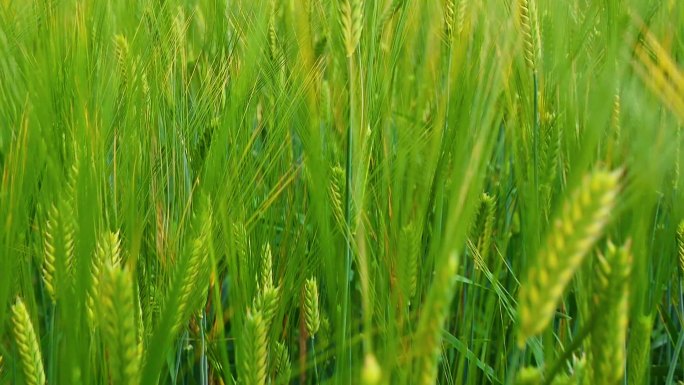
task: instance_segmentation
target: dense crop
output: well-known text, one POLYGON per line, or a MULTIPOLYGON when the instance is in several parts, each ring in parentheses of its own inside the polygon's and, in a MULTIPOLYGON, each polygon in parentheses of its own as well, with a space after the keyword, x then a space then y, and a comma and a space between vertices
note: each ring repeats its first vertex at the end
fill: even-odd
POLYGON ((680 166, 684 109, 684 2, 669 0, 283 0, 0 0, 0 384, 58 385, 239 384, 579 384, 675 384, 684 379, 684 198, 680 166))

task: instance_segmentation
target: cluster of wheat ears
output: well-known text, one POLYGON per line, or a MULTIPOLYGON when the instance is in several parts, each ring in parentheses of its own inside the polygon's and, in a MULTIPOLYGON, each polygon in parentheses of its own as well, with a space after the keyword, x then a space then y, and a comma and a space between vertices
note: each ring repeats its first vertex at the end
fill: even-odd
POLYGON ((0 384, 201 384, 397 384, 614 385, 681 384, 684 379, 684 203, 680 171, 684 103, 684 2, 663 0, 438 0, 165 0, 98 1, 94 0, 0 0, 0 384))

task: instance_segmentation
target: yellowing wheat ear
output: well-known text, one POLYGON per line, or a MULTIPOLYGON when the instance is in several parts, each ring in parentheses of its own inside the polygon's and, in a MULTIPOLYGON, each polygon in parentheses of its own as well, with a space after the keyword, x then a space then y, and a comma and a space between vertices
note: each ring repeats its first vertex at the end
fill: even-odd
POLYGON ((363 5, 362 0, 342 0, 340 7, 340 20, 343 36, 343 41, 345 46, 347 57, 352 56, 358 45, 360 38, 362 27, 362 21, 363 17, 362 13, 363 5))
POLYGON ((14 339, 18 349, 20 359, 22 366, 25 379, 27 385, 45 385, 45 377, 39 343, 37 339, 35 331, 27 310, 21 298, 17 298, 16 303, 11 307, 14 339))
POLYGON ((564 205, 561 215, 556 219, 554 226, 537 256, 536 262, 528 269, 527 276, 520 287, 518 303, 518 319, 520 327, 518 342, 521 347, 528 338, 541 332, 553 318, 555 308, 572 277, 597 239, 602 235, 603 229, 608 221, 616 199, 620 172, 597 171, 585 177, 581 185, 564 205))
POLYGON ((616 385, 624 374, 625 348, 625 342, 628 324, 628 305, 629 289, 628 280, 631 269, 631 257, 628 243, 618 249, 611 243, 608 243, 606 256, 598 255, 595 273, 593 306, 597 317, 591 340, 591 360, 593 383, 603 383, 609 385, 616 385))
POLYGON ((100 319, 103 337, 107 351, 109 372, 112 384, 134 385, 139 383, 141 352, 138 346, 134 305, 132 280, 129 272, 109 264, 105 269, 102 275, 100 306, 100 319))

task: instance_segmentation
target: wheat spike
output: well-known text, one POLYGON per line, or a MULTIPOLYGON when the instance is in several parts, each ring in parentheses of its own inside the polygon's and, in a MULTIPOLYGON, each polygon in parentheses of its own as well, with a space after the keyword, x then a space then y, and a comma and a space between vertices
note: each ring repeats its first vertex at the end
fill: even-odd
POLYGON ((537 262, 528 269, 527 276, 519 291, 518 314, 520 329, 518 342, 522 347, 528 338, 540 332, 546 327, 553 317, 556 304, 561 298, 566 287, 581 264, 586 254, 600 236, 613 208, 618 189, 618 184, 620 172, 597 171, 585 177, 581 185, 565 203, 561 214, 537 256, 537 262))
POLYGON ((271 285, 264 288, 260 288, 257 296, 255 300, 254 308, 260 310, 262 313, 268 330, 272 325, 278 310, 278 306, 280 298, 280 288, 271 285))
POLYGON ((259 285, 254 307, 262 312, 264 320, 267 326, 267 330, 271 326, 278 309, 279 293, 279 287, 274 286, 272 267, 272 253, 270 245, 267 243, 264 247, 261 271, 261 284, 259 285))
POLYGON ((493 235, 494 223, 496 219, 495 216, 496 205, 495 198, 484 192, 481 198, 482 206, 482 213, 484 217, 483 228, 477 243, 477 248, 484 264, 486 264, 488 260, 488 255, 491 247, 493 235))
POLYGON ((541 372, 538 368, 534 367, 522 367, 518 372, 516 376, 515 385, 540 385, 542 382, 542 376, 541 372))
POLYGON ((649 315, 640 315, 631 323, 627 359, 628 384, 644 384, 648 374, 650 364, 651 338, 653 323, 653 318, 649 315))
POLYGON ((609 241, 605 257, 599 254, 597 260, 597 267, 595 271, 595 282, 593 304, 597 315, 596 326, 593 331, 591 345, 593 383, 602 383, 610 385, 616 385, 624 374, 625 342, 628 324, 628 302, 629 290, 628 279, 631 269, 631 257, 629 249, 629 242, 618 249, 609 241))
POLYGON ((364 364, 361 373, 361 385, 376 385, 380 383, 382 376, 382 371, 375 357, 372 353, 366 353, 364 360, 364 364))
POLYGON ((11 306, 14 337, 19 353, 25 379, 27 385, 45 385, 45 377, 39 343, 32 323, 26 307, 21 298, 17 297, 15 304, 11 306))
POLYGON ((334 166, 332 169, 332 176, 329 190, 330 200, 335 221, 339 229, 344 229, 345 224, 343 205, 344 188, 345 184, 345 170, 339 166, 334 166))
POLYGON ((291 366, 289 353, 287 348, 284 343, 276 342, 274 347, 272 369, 272 378, 274 383, 283 383, 281 384, 289 383, 291 376, 291 366))
POLYGON ((415 296, 417 289, 418 263, 420 258, 421 240, 420 234, 413 222, 410 222, 403 227, 401 233, 399 254, 401 258, 399 262, 399 274, 401 281, 401 287, 406 288, 406 294, 409 300, 415 296))
POLYGON ((240 270, 240 275, 246 279, 248 277, 252 278, 252 272, 250 268, 251 264, 250 251, 250 244, 246 229, 242 222, 237 222, 233 224, 233 237, 234 247, 236 248, 240 270))
POLYGON ((272 253, 270 244, 267 242, 263 249, 263 257, 261 267, 261 287, 264 288, 273 287, 274 283, 273 284, 272 261, 272 253))
POLYGON ((358 45, 360 38, 362 27, 362 22, 363 16, 362 12, 363 8, 363 4, 362 0, 343 0, 340 6, 340 20, 347 57, 352 56, 358 45))
POLYGON ((134 305, 132 280, 129 272, 109 264, 104 269, 101 280, 100 312, 99 316, 103 335, 108 354, 109 373, 113 384, 134 385, 139 383, 141 352, 138 346, 134 305))
POLYGON ((257 310, 258 311, 248 312, 245 322, 244 337, 242 344, 241 365, 242 371, 239 375, 243 383, 247 385, 265 385, 267 373, 267 329, 261 312, 257 310))
POLYGON ((457 7, 456 0, 446 0, 444 7, 444 12, 445 26, 447 37, 451 37, 453 33, 454 29, 454 25, 456 22, 457 7))
POLYGON ((48 215, 44 237, 44 257, 42 269, 42 277, 47 291, 52 301, 55 302, 59 294, 60 290, 64 289, 66 282, 66 276, 60 276, 61 272, 71 274, 74 259, 75 239, 75 222, 72 210, 67 201, 60 199, 57 204, 53 204, 48 211, 48 215), (62 268, 58 270, 58 263, 62 268))
POLYGON ((117 59, 117 68, 119 77, 120 85, 122 92, 125 93, 128 88, 129 83, 130 83, 128 66, 127 62, 129 57, 129 45, 127 39, 123 35, 117 34, 114 38, 115 52, 117 59))
POLYGON ((455 293, 455 275, 457 270, 458 260, 456 255, 452 253, 448 257, 446 263, 436 271, 436 276, 431 286, 424 306, 421 312, 418 326, 414 336, 414 343, 421 348, 422 353, 417 355, 417 360, 415 369, 416 377, 414 383, 421 385, 429 385, 434 384, 437 378, 439 361, 441 356, 442 329, 446 320, 451 302, 455 293))
POLYGON ((42 270, 42 275, 46 290, 53 302, 56 300, 55 279, 56 268, 55 266, 56 258, 55 256, 56 252, 54 231, 55 223, 54 225, 55 218, 58 214, 56 207, 52 205, 48 212, 48 218, 46 226, 44 248, 45 248, 43 265, 42 270))
POLYGON ((459 0, 458 4, 457 13, 457 31, 461 35, 465 29, 467 18, 466 18, 468 10, 468 0, 459 0))
POLYGON ((534 32, 534 26, 535 20, 532 18, 534 14, 532 11, 530 2, 535 0, 517 0, 517 12, 519 24, 523 38, 524 46, 524 57, 527 65, 532 71, 536 71, 536 44, 534 32))
POLYGON ((107 231, 100 236, 97 243, 95 252, 91 260, 90 272, 91 274, 91 280, 86 299, 86 309, 89 320, 93 326, 97 321, 96 312, 96 304, 99 299, 99 286, 103 267, 109 265, 116 267, 120 266, 121 262, 120 247, 120 242, 118 232, 114 233, 107 231))
POLYGON ((209 281, 210 273, 210 269, 208 265, 209 245, 212 233, 212 219, 209 200, 204 200, 202 204, 197 220, 196 227, 196 234, 191 243, 190 254, 189 259, 186 264, 179 264, 179 269, 175 271, 176 279, 179 279, 180 291, 173 331, 177 332, 190 316, 195 307, 200 302, 204 300, 209 281))
POLYGON ((308 334, 313 338, 318 331, 320 326, 320 320, 319 297, 317 282, 315 277, 311 277, 305 281, 304 303, 305 321, 308 334))

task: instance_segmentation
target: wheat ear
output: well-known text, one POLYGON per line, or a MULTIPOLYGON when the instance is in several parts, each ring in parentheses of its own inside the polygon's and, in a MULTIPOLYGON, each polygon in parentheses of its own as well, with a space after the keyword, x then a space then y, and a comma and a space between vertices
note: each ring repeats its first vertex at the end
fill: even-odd
POLYGON ((367 353, 364 359, 364 363, 363 367, 361 371, 361 385, 375 385, 379 384, 382 378, 382 371, 375 357, 372 353, 367 353))
POLYGON ((640 315, 632 323, 630 331, 627 361, 628 384, 644 384, 648 375, 650 359, 651 343, 651 339, 653 323, 653 317, 649 315, 640 315))
POLYGON ((96 315, 96 304, 99 299, 100 280, 103 267, 109 265, 116 267, 120 266, 121 262, 120 247, 120 242, 118 232, 114 233, 107 231, 100 236, 97 243, 95 252, 91 260, 91 268, 90 266, 91 280, 90 285, 88 289, 86 301, 86 309, 89 321, 94 326, 98 318, 96 315))
POLYGON ((538 367, 534 367, 528 366, 520 368, 516 376, 514 384, 517 385, 540 385, 542 382, 542 374, 538 367))
POLYGON ((345 47, 347 57, 352 56, 358 45, 361 36, 363 13, 362 15, 363 5, 362 0, 343 0, 340 6, 340 20, 343 36, 343 40, 345 47))
POLYGON ((319 299, 318 286, 315 277, 311 277, 305 281, 304 300, 305 323, 308 334, 313 338, 318 331, 320 326, 320 318, 319 299))
POLYGON ((203 300, 209 283, 210 269, 208 265, 209 246, 212 234, 212 217, 210 207, 210 202, 208 200, 202 201, 196 224, 196 234, 192 240, 189 259, 186 264, 178 264, 183 268, 179 268, 175 273, 180 281, 180 294, 176 311, 173 332, 177 332, 190 316, 196 304, 203 300))
POLYGON ((532 71, 536 71, 536 55, 537 49, 534 32, 534 27, 533 10, 530 3, 535 0, 517 0, 517 14, 523 40, 524 44, 524 56, 526 64, 532 71))
POLYGON ((537 256, 536 263, 530 267, 519 291, 518 308, 518 320, 520 326, 518 344, 522 347, 528 338, 541 332, 553 318, 555 306, 561 298, 566 287, 581 264, 585 256, 602 233, 605 225, 608 221, 618 192, 618 184, 620 172, 597 171, 585 177, 581 185, 565 203, 560 218, 556 219, 554 226, 537 256))
POLYGON ((285 344, 280 342, 276 342, 274 347, 272 369, 272 378, 274 383, 279 383, 284 384, 289 383, 291 376, 291 366, 289 353, 285 344))
POLYGON ((70 275, 73 264, 75 244, 75 222, 69 201, 60 199, 57 204, 53 204, 48 211, 48 215, 44 237, 44 257, 42 269, 42 276, 46 291, 53 302, 55 302, 61 290, 65 287, 66 277, 58 274, 62 272, 70 275), (63 267, 58 270, 58 266, 63 267))
POLYGON ((11 308, 14 337, 19 353, 25 379, 27 385, 45 385, 45 375, 41 356, 40 347, 35 331, 24 302, 18 297, 15 303, 11 308))
POLYGON ((261 270, 261 283, 259 286, 254 308, 261 311, 268 330, 273 322, 277 313, 280 296, 280 292, 279 287, 274 286, 272 267, 272 253, 269 243, 264 248, 261 270))
POLYGON ((418 263, 420 258, 421 241, 420 233, 412 221, 410 222, 401 229, 401 237, 399 241, 400 247, 398 252, 400 257, 399 264, 399 274, 401 285, 404 289, 409 300, 415 296, 417 289, 418 263))
POLYGON ((599 254, 597 260, 597 267, 595 271, 593 306, 597 315, 596 326, 592 333, 591 347, 593 384, 603 383, 609 385, 616 385, 624 374, 625 342, 628 324, 628 301, 629 291, 628 278, 631 271, 631 257, 628 243, 617 249, 612 243, 608 243, 607 252, 605 257, 599 254))
POLYGON ((134 385, 139 384, 141 353, 137 339, 135 312, 134 308, 132 280, 129 271, 115 267, 110 264, 103 270, 101 285, 100 312, 99 316, 103 335, 108 354, 107 354, 111 384, 134 385))
POLYGON ((495 198, 484 192, 481 199, 483 219, 484 219, 482 232, 478 238, 477 249, 484 265, 487 263, 492 242, 494 225, 496 219, 495 215, 496 205, 495 198))
POLYGON ((420 320, 414 338, 415 345, 421 347, 422 354, 418 354, 415 370, 415 383, 421 385, 428 385, 435 384, 440 357, 442 336, 442 329, 446 320, 451 302, 455 293, 455 278, 458 262, 457 256, 453 253, 448 256, 445 264, 436 271, 436 276, 429 290, 425 304, 420 314, 420 320))
POLYGON ((242 344, 241 365, 242 371, 239 375, 245 385, 265 385, 267 374, 267 329, 261 311, 248 312, 246 318, 242 344))

